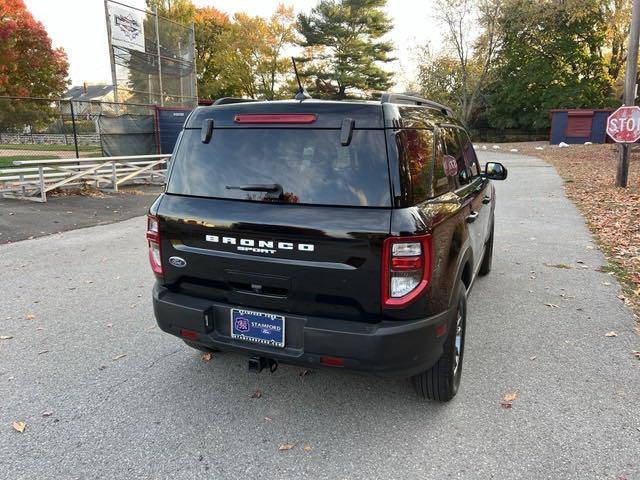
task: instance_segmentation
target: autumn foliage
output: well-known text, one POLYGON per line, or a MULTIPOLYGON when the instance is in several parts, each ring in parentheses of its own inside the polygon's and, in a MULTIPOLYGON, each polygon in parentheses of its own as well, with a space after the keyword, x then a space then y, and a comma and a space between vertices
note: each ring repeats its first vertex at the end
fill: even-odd
POLYGON ((66 90, 68 63, 64 50, 52 48, 51 41, 43 25, 33 17, 24 4, 23 0, 0 0, 0 95, 43 97, 59 97, 66 90))

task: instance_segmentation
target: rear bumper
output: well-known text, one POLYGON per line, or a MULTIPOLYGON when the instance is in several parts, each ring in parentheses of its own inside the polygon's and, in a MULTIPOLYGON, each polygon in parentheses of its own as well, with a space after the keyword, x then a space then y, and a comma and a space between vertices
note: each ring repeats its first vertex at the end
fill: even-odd
POLYGON ((205 299, 174 293, 156 283, 153 292, 153 308, 158 325, 163 331, 180 337, 180 328, 199 332, 195 343, 228 351, 233 351, 275 359, 281 362, 314 368, 323 366, 320 362, 320 356, 330 356, 345 359, 344 368, 357 371, 393 376, 410 376, 430 368, 441 356, 446 335, 436 336, 436 327, 443 324, 452 325, 453 311, 447 311, 435 316, 411 321, 384 321, 374 324, 342 320, 286 314, 285 347, 281 348, 243 342, 231 338, 230 305, 216 303, 205 299))

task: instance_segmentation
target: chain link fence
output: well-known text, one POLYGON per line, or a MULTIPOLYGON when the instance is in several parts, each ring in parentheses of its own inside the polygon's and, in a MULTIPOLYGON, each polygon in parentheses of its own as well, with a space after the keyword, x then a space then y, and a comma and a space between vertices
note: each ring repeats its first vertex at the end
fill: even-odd
POLYGON ((96 101, 80 101, 60 99, 53 100, 48 99, 17 97, 0 97, 0 168, 11 167, 14 160, 33 160, 60 159, 122 155, 137 155, 157 153, 155 125, 155 106, 143 104, 126 104, 96 101))

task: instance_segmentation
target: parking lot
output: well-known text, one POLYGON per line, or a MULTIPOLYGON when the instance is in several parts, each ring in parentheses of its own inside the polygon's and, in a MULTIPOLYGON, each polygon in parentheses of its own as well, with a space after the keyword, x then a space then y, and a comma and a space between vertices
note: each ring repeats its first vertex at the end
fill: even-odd
POLYGON ((6 478, 173 478, 369 478, 585 478, 640 479, 640 363, 632 352, 640 349, 633 316, 619 299, 616 279, 598 270, 605 262, 576 209, 563 195, 562 182, 552 167, 535 158, 481 151, 481 161, 502 161, 510 170, 507 182, 496 182, 497 200, 494 266, 490 276, 478 279, 469 299, 469 319, 462 385, 457 397, 447 405, 419 401, 407 380, 354 375, 337 370, 308 371, 283 365, 274 373, 248 374, 246 357, 226 353, 214 354, 209 361, 154 326, 150 292, 153 282, 146 252, 143 217, 0 246, 0 336, 11 337, 0 341, 0 476, 6 478), (23 434, 12 429, 11 422, 26 422, 23 434))

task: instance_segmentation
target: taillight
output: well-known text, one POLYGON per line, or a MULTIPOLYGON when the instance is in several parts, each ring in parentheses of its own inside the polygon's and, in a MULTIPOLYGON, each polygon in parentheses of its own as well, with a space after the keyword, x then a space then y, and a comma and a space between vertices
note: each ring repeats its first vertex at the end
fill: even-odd
POLYGON ((163 270, 161 256, 159 224, 157 217, 148 214, 148 226, 146 235, 148 242, 148 251, 150 264, 155 275, 162 277, 163 275, 163 270))
POLYGON ((391 237, 384 240, 383 246, 382 269, 382 306, 388 308, 401 308, 412 302, 426 289, 431 279, 431 258, 432 250, 431 235, 423 235, 408 237, 391 237))

